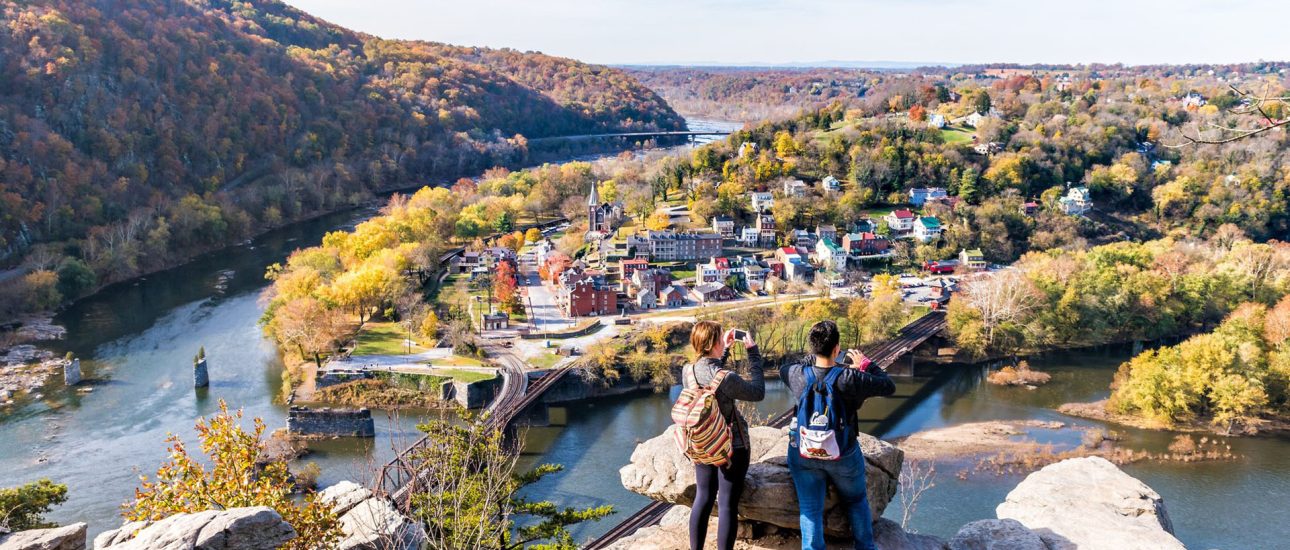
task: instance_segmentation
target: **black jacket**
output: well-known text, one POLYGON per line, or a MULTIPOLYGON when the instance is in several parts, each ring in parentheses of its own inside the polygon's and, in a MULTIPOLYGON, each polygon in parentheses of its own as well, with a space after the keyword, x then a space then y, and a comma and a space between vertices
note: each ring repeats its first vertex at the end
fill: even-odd
MULTIPOLYGON (((736 449, 745 449, 750 448, 747 422, 739 412, 736 406, 736 400, 757 402, 764 399, 765 389, 763 366, 764 361, 756 346, 747 349, 749 366, 749 371, 746 379, 734 372, 727 375, 715 392, 720 412, 730 422, 732 430, 732 447, 736 449)), ((704 386, 710 383, 720 369, 727 368, 726 363, 730 353, 728 346, 721 360, 703 357, 691 365, 686 365, 682 372, 682 384, 684 388, 694 388, 697 379, 698 385, 704 386)))

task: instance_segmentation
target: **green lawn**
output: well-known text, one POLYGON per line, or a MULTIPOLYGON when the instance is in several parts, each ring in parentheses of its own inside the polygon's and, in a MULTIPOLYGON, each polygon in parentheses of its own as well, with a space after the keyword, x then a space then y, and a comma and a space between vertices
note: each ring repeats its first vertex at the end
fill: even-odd
POLYGON ((972 140, 973 132, 964 128, 948 126, 940 131, 946 144, 970 143, 972 140))
POLYGON ((555 353, 545 352, 534 358, 527 358, 526 361, 529 365, 537 369, 547 369, 552 367, 563 358, 555 353))
POLYGON ((492 372, 484 372, 456 369, 442 369, 435 371, 439 374, 453 378, 453 380, 468 383, 476 382, 493 379, 497 377, 496 373, 492 372))
MULTIPOLYGON (((394 355, 407 354, 409 350, 405 343, 406 333, 398 324, 390 322, 367 322, 362 328, 356 337, 356 344, 351 356, 380 355, 394 355)), ((418 345, 414 345, 410 348, 412 353, 422 352, 426 349, 418 345)))
POLYGON ((451 355, 446 358, 430 360, 430 364, 435 367, 451 366, 464 367, 480 367, 485 366, 483 362, 475 358, 458 355, 451 355))

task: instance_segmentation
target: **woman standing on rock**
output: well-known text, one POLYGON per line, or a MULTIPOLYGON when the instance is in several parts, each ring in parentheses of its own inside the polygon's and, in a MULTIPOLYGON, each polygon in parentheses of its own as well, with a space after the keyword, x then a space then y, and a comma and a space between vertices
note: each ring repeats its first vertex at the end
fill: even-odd
POLYGON ((718 506, 718 522, 717 541, 719 550, 731 550, 734 546, 737 523, 738 506, 750 460, 750 442, 747 423, 736 407, 736 400, 760 402, 765 396, 763 361, 756 344, 749 332, 733 330, 723 332, 720 325, 711 321, 701 321, 694 326, 689 342, 699 358, 693 364, 685 366, 682 373, 683 400, 689 396, 697 396, 701 399, 709 391, 716 402, 721 419, 729 428, 729 456, 707 461, 695 460, 696 492, 690 518, 690 550, 701 550, 706 538, 709 519, 714 503, 718 506), (726 368, 730 347, 736 341, 742 342, 747 352, 750 368, 746 379, 726 368))

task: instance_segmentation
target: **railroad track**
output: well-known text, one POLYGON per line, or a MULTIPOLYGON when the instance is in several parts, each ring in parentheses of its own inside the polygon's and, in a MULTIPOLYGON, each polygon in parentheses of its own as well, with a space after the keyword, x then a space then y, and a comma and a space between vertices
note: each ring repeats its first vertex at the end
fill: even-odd
MULTIPOLYGON (((932 311, 902 327, 895 338, 864 350, 867 356, 876 364, 884 369, 946 327, 946 322, 944 312, 932 311)), ((607 548, 620 539, 630 535, 640 529, 656 525, 673 506, 669 503, 654 501, 585 546, 586 550, 599 550, 607 548)), ((767 425, 776 428, 783 428, 789 425, 795 413, 792 408, 769 420, 767 425)))

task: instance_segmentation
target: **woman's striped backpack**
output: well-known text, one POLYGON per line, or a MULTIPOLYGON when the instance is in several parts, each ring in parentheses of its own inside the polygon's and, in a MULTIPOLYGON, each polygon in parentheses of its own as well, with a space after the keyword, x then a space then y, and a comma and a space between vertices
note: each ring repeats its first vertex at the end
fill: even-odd
POLYGON ((732 452, 732 441, 731 426, 719 409, 716 391, 730 371, 723 369, 719 369, 708 386, 700 386, 692 365, 688 367, 695 382, 693 386, 682 390, 671 412, 672 418, 677 427, 675 431, 678 444, 683 454, 695 464, 703 464, 721 467, 729 462, 732 452))

